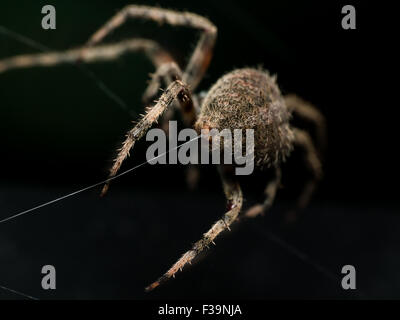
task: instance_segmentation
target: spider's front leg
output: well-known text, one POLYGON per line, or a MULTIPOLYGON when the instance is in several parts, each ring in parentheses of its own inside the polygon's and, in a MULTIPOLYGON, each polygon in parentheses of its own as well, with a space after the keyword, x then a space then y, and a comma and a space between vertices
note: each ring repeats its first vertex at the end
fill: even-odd
POLYGON ((149 104, 158 94, 163 82, 167 87, 173 80, 182 80, 182 72, 178 65, 175 62, 171 61, 162 64, 157 68, 155 72, 152 76, 148 86, 145 91, 142 98, 144 104, 149 104))
MULTIPOLYGON (((143 105, 150 105, 157 96, 162 87, 163 88, 162 84, 164 83, 165 87, 175 80, 182 80, 182 72, 178 65, 173 61, 169 61, 171 62, 166 62, 157 67, 156 71, 151 75, 151 79, 142 97, 143 105)), ((169 127, 169 121, 173 118, 174 112, 177 107, 177 103, 173 103, 171 108, 168 109, 163 116, 161 122, 161 127, 168 135, 169 127)))
MULTIPOLYGON (((142 99, 145 105, 147 105, 157 96, 162 85, 163 82, 166 87, 174 80, 182 80, 182 72, 178 65, 172 61, 171 62, 167 62, 158 67, 156 71, 152 76, 151 80, 144 94, 142 99)), ((199 108, 199 103, 196 95, 193 94, 191 103, 182 103, 178 107, 177 102, 173 102, 172 107, 167 110, 163 116, 161 122, 161 127, 168 135, 169 131, 169 121, 173 118, 175 110, 179 107, 182 115, 182 118, 186 127, 192 127, 196 121, 199 108)), ((199 177, 199 170, 197 166, 190 164, 186 168, 185 172, 187 184, 190 189, 194 189, 197 184, 199 177)))
MULTIPOLYGON (((145 105, 149 104, 158 94, 163 81, 166 87, 172 82, 176 80, 182 80, 183 75, 181 70, 177 64, 173 61, 170 61, 159 66, 156 71, 152 76, 152 78, 148 86, 143 95, 142 99, 145 105)), ((184 102, 180 101, 180 108, 184 122, 187 127, 192 127, 197 119, 197 115, 199 108, 198 102, 196 97, 197 96, 193 95, 191 100, 184 102)), ((168 122, 172 119, 173 113, 174 108, 170 108, 167 113, 163 118, 162 126, 165 132, 168 132, 168 122)), ((176 103, 172 105, 176 108, 176 103)))
POLYGON ((129 19, 141 19, 153 21, 160 24, 165 23, 174 26, 190 27, 201 31, 201 36, 190 59, 183 75, 183 81, 189 85, 193 91, 194 91, 204 75, 210 63, 212 57, 212 53, 217 35, 217 27, 207 19, 194 13, 186 12, 182 12, 154 7, 135 5, 128 5, 118 12, 104 25, 91 36, 87 43, 87 47, 91 47, 103 41, 105 37, 124 24, 129 19))
POLYGON ((221 219, 215 222, 209 230, 203 234, 203 237, 193 245, 191 249, 184 254, 182 256, 167 272, 156 281, 149 285, 145 290, 150 291, 172 277, 187 264, 192 262, 201 252, 207 249, 210 245, 214 243, 215 238, 223 231, 227 229, 230 230, 230 226, 237 218, 242 207, 243 199, 241 188, 235 176, 233 166, 223 165, 219 167, 222 180, 224 190, 227 200, 228 210, 221 219))
POLYGON ((101 193, 102 197, 108 191, 109 183, 114 178, 122 164, 122 163, 129 155, 130 150, 132 149, 136 141, 138 141, 157 120, 172 103, 177 98, 182 105, 188 105, 192 104, 191 94, 186 84, 179 80, 176 80, 170 84, 153 107, 148 108, 147 112, 137 124, 126 134, 126 139, 121 147, 112 167, 110 170, 110 175, 101 193))

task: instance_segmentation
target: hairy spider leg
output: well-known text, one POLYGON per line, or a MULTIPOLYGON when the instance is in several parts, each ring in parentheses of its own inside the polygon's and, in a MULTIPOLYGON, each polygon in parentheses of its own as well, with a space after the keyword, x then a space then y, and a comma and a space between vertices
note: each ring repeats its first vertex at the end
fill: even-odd
POLYGON ((265 213, 270 209, 274 202, 278 188, 280 187, 281 179, 281 171, 280 167, 276 167, 275 170, 275 175, 273 179, 268 183, 264 191, 266 198, 262 204, 257 204, 247 209, 243 216, 247 218, 254 218, 259 215, 261 215, 265 213))
MULTIPOLYGON (((181 80, 176 80, 170 84, 153 107, 147 109, 146 113, 132 129, 126 134, 126 139, 119 150, 119 152, 110 171, 109 178, 111 178, 115 176, 123 162, 129 155, 129 153, 136 141, 138 141, 158 119, 176 98, 183 104, 190 104, 192 100, 190 91, 187 86, 181 80)), ((105 195, 109 186, 108 181, 104 186, 101 195, 105 195)))
POLYGON ((219 166, 219 170, 223 185, 224 193, 225 193, 229 210, 225 213, 223 217, 214 223, 210 229, 205 233, 204 233, 202 238, 194 244, 190 250, 183 254, 179 260, 162 276, 156 281, 149 285, 145 290, 150 291, 152 290, 175 275, 178 271, 183 269, 184 266, 193 261, 199 254, 207 249, 214 241, 218 235, 226 229, 230 230, 230 226, 237 218, 242 207, 243 199, 242 191, 234 173, 234 169, 232 166, 224 165, 219 166))
MULTIPOLYGON (((143 96, 143 101, 146 105, 150 104, 153 99, 157 96, 159 92, 162 87, 162 81, 167 86, 172 82, 176 80, 182 80, 182 72, 178 65, 174 62, 167 62, 158 67, 156 71, 152 76, 152 78, 143 96)), ((192 103, 180 103, 180 109, 182 113, 183 121, 187 127, 192 127, 197 119, 197 113, 198 107, 196 104, 198 99, 193 99, 192 103)), ((176 109, 176 105, 174 102, 171 108, 168 109, 163 117, 162 122, 162 127, 164 131, 168 133, 168 125, 169 121, 173 118, 174 110, 176 109)))
POLYGON ((114 60, 120 56, 129 52, 135 52, 140 51, 145 53, 152 62, 156 65, 158 64, 161 56, 169 56, 157 43, 151 40, 137 38, 113 44, 101 45, 90 48, 85 48, 85 55, 82 57, 82 52, 83 48, 78 48, 64 51, 33 54, 20 55, 0 60, 0 73, 14 69, 28 68, 33 67, 49 67, 64 63, 75 63, 79 60, 86 63, 90 63, 102 61, 110 61, 114 60))
POLYGON ((183 75, 183 81, 189 85, 192 91, 194 91, 204 75, 210 63, 217 34, 217 27, 207 19, 194 13, 186 12, 178 12, 166 9, 136 5, 128 5, 122 9, 117 13, 103 26, 91 36, 87 43, 88 47, 95 45, 101 41, 109 34, 117 28, 124 24, 127 20, 137 18, 155 21, 161 24, 166 23, 175 26, 184 26, 194 28, 202 31, 202 34, 191 57, 183 75))
POLYGON ((175 62, 171 61, 172 62, 166 62, 160 65, 156 70, 151 76, 151 79, 148 86, 145 91, 142 98, 143 103, 147 105, 147 104, 151 103, 154 98, 158 95, 159 91, 162 87, 163 81, 167 87, 173 80, 182 80, 182 72, 179 66, 175 62))
POLYGON ((289 110, 303 119, 312 123, 315 125, 318 150, 318 154, 321 159, 326 148, 326 122, 325 118, 319 110, 314 106, 310 103, 306 101, 294 94, 291 94, 284 96, 285 103, 289 110))
POLYGON ((302 191, 297 199, 295 208, 286 214, 286 218, 288 221, 292 221, 296 220, 296 212, 305 208, 310 201, 311 197, 314 192, 317 185, 322 178, 323 173, 322 169, 322 165, 318 155, 317 151, 311 138, 309 134, 305 131, 297 128, 293 128, 294 138, 294 145, 303 149, 303 158, 305 163, 308 167, 312 174, 312 175, 306 182, 304 187, 302 191))

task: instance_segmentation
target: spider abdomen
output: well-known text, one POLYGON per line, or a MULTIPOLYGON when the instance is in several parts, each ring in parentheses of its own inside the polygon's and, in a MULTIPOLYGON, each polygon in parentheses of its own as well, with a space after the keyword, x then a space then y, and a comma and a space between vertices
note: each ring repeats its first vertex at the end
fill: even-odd
POLYGON ((236 129, 254 129, 254 149, 255 163, 259 166, 268 166, 275 165, 287 156, 292 148, 293 134, 289 124, 290 114, 274 78, 267 71, 249 68, 235 70, 221 77, 211 88, 204 99, 199 117, 195 125, 198 132, 203 128, 215 128, 219 130, 228 129, 232 131, 236 129))

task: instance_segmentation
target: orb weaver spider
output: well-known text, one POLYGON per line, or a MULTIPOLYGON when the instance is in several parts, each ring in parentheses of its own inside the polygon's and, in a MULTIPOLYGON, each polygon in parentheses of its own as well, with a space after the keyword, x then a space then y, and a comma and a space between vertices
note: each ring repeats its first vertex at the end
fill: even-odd
MULTIPOLYGON (((254 158, 256 166, 273 168, 276 174, 265 189, 266 199, 263 203, 252 207, 242 214, 246 217, 256 217, 269 209, 273 203, 281 178, 280 166, 295 146, 304 149, 304 159, 312 174, 297 201, 296 208, 300 209, 305 207, 322 175, 320 155, 310 136, 306 131, 293 127, 290 123, 291 115, 295 114, 315 124, 319 139, 324 141, 325 123, 323 115, 313 106, 294 95, 282 96, 275 77, 270 75, 267 70, 249 68, 237 69, 224 75, 204 94, 197 94, 196 89, 203 77, 211 61, 213 49, 217 36, 217 27, 207 19, 196 14, 146 6, 130 5, 120 11, 95 33, 83 47, 62 52, 51 52, 39 54, 17 56, 0 61, 0 73, 12 69, 39 66, 52 66, 63 63, 89 62, 114 60, 124 53, 139 51, 144 52, 154 65, 156 70, 143 96, 143 101, 147 106, 156 98, 163 83, 167 86, 155 103, 147 109, 145 114, 127 134, 110 171, 110 178, 114 177, 134 145, 166 111, 170 111, 174 105, 181 111, 184 124, 189 127, 193 127, 199 132, 203 129, 228 129, 253 128, 255 133, 254 158), (190 27, 200 31, 201 35, 186 67, 182 70, 170 53, 153 40, 136 38, 119 42, 115 44, 99 45, 104 38, 127 21, 136 18, 178 26, 190 27)), ((147 287, 145 291, 150 291, 172 277, 186 265, 192 262, 198 255, 209 247, 220 233, 230 228, 231 224, 236 221, 242 209, 243 199, 242 190, 233 169, 234 165, 221 164, 219 170, 227 203, 227 210, 221 219, 215 222, 207 232, 161 277, 147 287)), ((163 128, 172 116, 172 112, 167 112, 163 118, 163 128)), ((102 189, 101 195, 105 195, 109 186, 108 181, 102 189)))

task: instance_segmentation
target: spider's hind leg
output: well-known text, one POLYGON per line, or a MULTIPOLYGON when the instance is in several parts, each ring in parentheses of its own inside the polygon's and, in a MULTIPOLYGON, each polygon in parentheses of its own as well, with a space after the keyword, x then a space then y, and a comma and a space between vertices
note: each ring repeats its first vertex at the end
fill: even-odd
POLYGON ((317 151, 309 134, 305 131, 297 128, 293 128, 294 136, 294 144, 299 147, 303 149, 303 156, 305 164, 307 165, 312 175, 306 183, 302 191, 297 199, 294 209, 289 211, 286 215, 286 220, 290 222, 296 220, 296 212, 305 208, 312 196, 318 183, 321 179, 323 174, 322 169, 322 165, 317 153, 317 151))
POLYGON ((310 103, 306 101, 294 94, 289 94, 284 96, 286 107, 287 105, 288 109, 301 118, 305 120, 314 124, 316 129, 316 137, 317 139, 319 156, 322 157, 326 147, 326 122, 325 118, 321 112, 314 106, 310 103))
POLYGON ((220 166, 220 174, 222 179, 224 191, 227 199, 228 210, 221 219, 215 222, 207 232, 203 234, 203 237, 193 245, 191 249, 184 254, 182 256, 167 272, 156 281, 149 285, 146 289, 146 291, 150 291, 172 277, 187 264, 192 262, 199 254, 207 249, 210 245, 214 243, 215 238, 222 232, 227 229, 230 230, 230 226, 237 218, 241 209, 243 201, 242 192, 239 183, 238 183, 234 174, 234 170, 232 166, 220 166))
POLYGON ((266 197, 265 201, 261 204, 257 204, 247 209, 243 216, 247 218, 254 218, 267 212, 271 207, 275 199, 276 193, 279 187, 280 187, 281 179, 281 170, 278 166, 275 169, 275 175, 273 179, 268 183, 264 191, 266 197))

